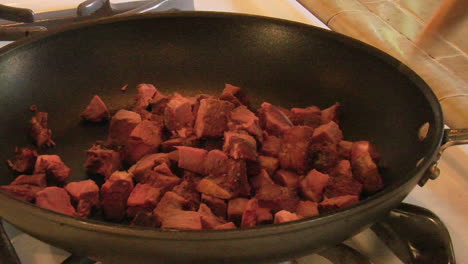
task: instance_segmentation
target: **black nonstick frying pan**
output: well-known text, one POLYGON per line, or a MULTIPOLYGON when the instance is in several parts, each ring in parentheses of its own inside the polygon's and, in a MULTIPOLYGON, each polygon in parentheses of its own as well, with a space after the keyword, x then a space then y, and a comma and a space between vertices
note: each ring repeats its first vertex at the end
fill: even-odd
MULTIPOLYGON (((47 111, 57 147, 41 152, 58 154, 73 171, 70 181, 87 178, 84 172, 85 151, 94 141, 105 138, 107 125, 86 125, 80 122, 79 115, 94 94, 99 94, 112 110, 130 106, 136 90, 131 88, 124 95, 119 89, 125 84, 152 83, 164 93, 179 92, 183 94, 211 93, 218 95, 226 82, 242 87, 257 105, 264 101, 287 107, 316 105, 324 109, 337 101, 343 104, 342 128, 348 140, 368 139, 375 143, 385 166, 382 172, 386 186, 384 190, 348 208, 316 217, 283 224, 225 231, 169 231, 132 227, 95 220, 84 220, 55 213, 18 200, 0 192, 0 215, 27 233, 79 255, 86 255, 114 263, 124 262, 135 263, 201 263, 277 261, 304 255, 338 243, 376 222, 399 204, 417 183, 425 180, 439 156, 439 149, 449 133, 444 133, 442 115, 438 101, 430 89, 416 74, 395 59, 372 47, 339 34, 298 23, 263 17, 222 13, 196 12, 175 12, 94 20, 23 40, 0 50, 0 161, 12 157, 15 146, 30 145, 27 133, 30 116, 29 106, 35 103, 41 111, 47 111), (428 130, 427 134, 420 129, 424 125, 428 130)), ((14 177, 5 165, 1 165, 0 184, 8 184, 14 177)))

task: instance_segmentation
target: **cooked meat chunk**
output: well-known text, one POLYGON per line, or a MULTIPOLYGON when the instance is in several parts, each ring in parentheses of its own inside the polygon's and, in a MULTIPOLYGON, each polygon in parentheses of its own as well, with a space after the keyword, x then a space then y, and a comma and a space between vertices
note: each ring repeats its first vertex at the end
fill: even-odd
POLYGON ((116 171, 108 178, 101 188, 102 206, 106 219, 111 220, 118 221, 122 220, 125 216, 126 211, 127 207, 127 201, 129 196, 132 191, 134 186, 132 177, 129 173, 121 171, 116 171))
POLYGON ((195 135, 194 135, 184 138, 179 137, 175 138, 172 138, 162 142, 160 146, 161 153, 162 152, 168 152, 176 150, 177 145, 178 146, 197 147, 201 144, 200 143, 198 139, 197 139, 195 135))
POLYGON ((309 106, 311 107, 303 108, 293 108, 291 109, 289 117, 292 123, 297 126, 309 126, 314 128, 319 126, 320 125, 322 121, 321 112, 319 108, 315 106, 309 106))
POLYGON ((282 186, 284 186, 294 190, 298 188, 299 187, 299 183, 301 179, 300 176, 292 171, 286 170, 278 170, 273 176, 273 178, 276 182, 282 186))
POLYGON ((154 85, 150 84, 140 83, 142 84, 137 85, 137 94, 135 100, 135 108, 146 109, 152 101, 153 96, 158 92, 154 85))
POLYGON ((313 131, 312 142, 328 142, 332 143, 337 144, 343 139, 343 134, 337 123, 331 121, 326 124, 322 125, 318 127, 313 131))
POLYGON ((265 135, 264 138, 261 149, 261 153, 267 156, 276 157, 277 158, 281 148, 281 139, 275 136, 265 135))
POLYGON ((161 223, 161 229, 169 229, 190 230, 202 230, 202 223, 200 215, 198 212, 190 211, 175 210, 171 214, 167 215, 161 223))
POLYGON ((179 156, 178 165, 180 168, 188 170, 196 173, 203 174, 205 173, 205 168, 204 163, 208 153, 205 149, 188 147, 182 146, 177 147, 179 156))
POLYGON ((259 208, 258 204, 258 200, 255 198, 251 198, 247 203, 244 211, 242 215, 241 223, 240 227, 253 227, 257 225, 257 209, 259 208))
POLYGON ((207 205, 201 202, 198 212, 201 218, 201 222, 203 229, 214 229, 218 226, 226 223, 226 222, 223 218, 217 217, 207 205))
POLYGON ((106 149, 99 145, 93 145, 90 149, 86 151, 87 159, 84 166, 87 173, 92 174, 97 174, 102 175, 107 178, 115 171, 121 169, 121 158, 120 153, 111 149, 106 149))
POLYGON ((351 148, 350 157, 352 156, 356 156, 363 155, 367 153, 369 153, 371 157, 374 161, 378 161, 380 159, 380 155, 377 151, 375 147, 371 142, 367 141, 358 141, 354 142, 351 148))
POLYGON ((173 192, 169 191, 163 195, 163 196, 153 211, 153 213, 156 217, 157 218, 157 222, 162 223, 165 219, 167 217, 171 215, 176 211, 180 211, 186 209, 189 204, 189 202, 181 196, 173 192))
POLYGON ((336 167, 332 170, 331 175, 331 176, 335 177, 342 176, 353 177, 352 172, 351 164, 349 160, 342 160, 337 163, 336 167))
POLYGON ((256 161, 258 156, 257 151, 257 146, 256 141, 253 137, 249 135, 232 132, 224 132, 224 139, 225 139, 223 147, 223 151, 229 154, 232 158, 237 159, 246 159, 256 161))
POLYGON ((325 124, 331 121, 338 122, 339 120, 339 118, 341 106, 339 103, 335 103, 335 104, 327 108, 322 110, 322 124, 325 124))
POLYGON ((260 119, 260 122, 263 127, 268 133, 268 134, 280 137, 286 131, 293 126, 292 122, 289 119, 279 108, 269 103, 265 102, 261 104, 261 108, 258 111, 260 119))
POLYGON ((198 177, 194 176, 187 176, 190 174, 186 174, 180 184, 174 187, 172 191, 177 194, 181 196, 187 200, 189 204, 188 209, 194 211, 198 209, 200 202, 201 196, 200 198, 200 193, 196 190, 197 185, 200 180, 198 177))
POLYGON ((322 172, 328 172, 334 168, 339 159, 338 148, 338 143, 343 139, 343 135, 340 129, 336 123, 331 121, 326 124, 322 125, 315 129, 308 152, 309 159, 312 167, 322 172))
POLYGON ((140 212, 152 212, 156 206, 158 202, 161 197, 161 193, 160 189, 154 187, 148 184, 138 183, 133 189, 128 198, 127 203, 128 208, 126 212, 128 217, 134 217, 140 212))
POLYGON ((260 126, 259 118, 245 106, 239 106, 230 112, 228 125, 229 129, 233 131, 244 130, 261 142, 263 141, 263 132, 260 126))
POLYGON ((132 174, 137 180, 141 178, 146 172, 154 170, 153 169, 153 168, 163 163, 169 165, 170 163, 169 155, 166 153, 154 153, 156 154, 151 154, 146 156, 141 159, 135 164, 129 168, 128 172, 132 174))
POLYGON ((254 177, 250 178, 250 183, 253 190, 257 191, 263 187, 263 186, 275 184, 274 182, 266 171, 267 170, 262 169, 258 175, 254 177))
POLYGON ((195 118, 192 111, 193 102, 189 99, 182 96, 176 93, 170 100, 167 105, 164 111, 164 123, 167 129, 173 133, 178 135, 181 137, 187 137, 193 134, 193 127, 195 118))
POLYGON ((73 216, 76 215, 76 211, 71 204, 70 197, 65 189, 57 187, 47 187, 40 191, 36 193, 36 200, 35 204, 40 207, 51 210, 57 212, 73 216))
POLYGON ((223 199, 230 199, 234 197, 234 195, 227 190, 223 188, 218 184, 212 180, 205 178, 198 183, 197 188, 198 191, 204 194, 206 194, 223 199))
POLYGON ((255 196, 258 200, 259 207, 270 208, 274 213, 283 209, 294 212, 296 208, 299 201, 299 198, 294 190, 289 189, 276 184, 272 184, 268 185, 263 185, 257 192, 255 196))
POLYGON ((151 171, 146 172, 143 176, 138 179, 140 183, 145 183, 150 185, 161 190, 162 194, 163 193, 172 189, 181 182, 181 179, 172 173, 166 163, 162 163, 156 167, 151 171))
POLYGON ((201 194, 201 201, 207 205, 212 211, 215 215, 222 218, 226 218, 227 210, 227 205, 225 200, 209 195, 205 194, 201 194))
POLYGON ((268 208, 259 207, 256 212, 257 222, 257 224, 268 224, 273 222, 273 216, 270 208, 268 208))
POLYGON ((48 128, 48 113, 44 112, 37 112, 32 118, 30 122, 31 127, 30 134, 35 143, 39 148, 46 147, 52 147, 56 145, 54 141, 52 139, 52 130, 48 128))
POLYGON ((240 87, 235 86, 230 84, 225 84, 225 87, 220 96, 220 99, 228 101, 232 103, 236 106, 244 105, 248 107, 250 106, 250 103, 248 98, 240 87))
POLYGON ((319 204, 319 210, 321 213, 326 212, 353 205, 359 201, 359 197, 354 195, 344 195, 346 196, 341 196, 335 197, 328 199, 326 199, 320 203, 319 204))
POLYGON ((32 202, 35 200, 37 192, 38 192, 44 188, 40 187, 26 184, 21 184, 23 185, 10 185, 0 186, 0 189, 10 194, 19 199, 26 200, 24 201, 32 202))
POLYGON ((320 202, 323 197, 323 191, 328 182, 329 178, 330 178, 328 174, 324 174, 314 169, 313 168, 300 182, 300 188, 303 196, 312 201, 316 202, 320 202))
POLYGON ((25 147, 26 148, 16 148, 15 153, 15 157, 11 160, 7 161, 9 166, 15 171, 21 173, 31 173, 33 172, 35 163, 38 156, 37 152, 34 149, 25 147))
POLYGON ((219 150, 213 150, 209 151, 204 162, 205 172, 208 175, 220 175, 224 173, 226 173, 226 168, 229 158, 225 153, 219 150))
POLYGON ((135 127, 142 121, 141 117, 138 113, 130 111, 123 109, 121 109, 112 117, 109 128, 108 143, 112 145, 125 145, 130 137, 130 135, 135 127))
POLYGON ((376 192, 383 188, 383 182, 381 177, 379 173, 378 167, 372 158, 370 151, 370 149, 365 149, 361 148, 360 144, 355 143, 352 150, 351 157, 351 163, 353 175, 356 180, 363 184, 363 192, 367 194, 371 194, 376 192))
POLYGON ((261 168, 266 170, 266 171, 269 175, 273 175, 278 168, 279 166, 279 160, 273 157, 265 156, 259 156, 258 159, 259 164, 261 168))
POLYGON ((226 101, 214 99, 204 99, 200 101, 200 105, 197 114, 194 129, 195 127, 195 132, 198 138, 207 137, 221 137, 227 129, 228 116, 230 112, 235 106, 231 103, 226 101))
POLYGON ((155 115, 163 116, 164 114, 164 110, 166 109, 168 102, 172 99, 168 96, 165 96, 165 95, 158 91, 156 91, 150 103, 150 106, 152 114, 155 115))
POLYGON ((74 202, 75 201, 77 204, 77 216, 85 218, 89 217, 91 213, 92 208, 99 206, 99 188, 93 180, 86 180, 78 182, 71 182, 65 186, 65 190, 68 192, 74 202))
POLYGON ((227 229, 234 229, 238 227, 232 222, 229 222, 221 225, 216 226, 214 229, 218 230, 227 229))
POLYGON ((66 182, 71 173, 71 169, 65 165, 61 159, 58 155, 41 155, 37 158, 34 170, 34 174, 46 174, 48 181, 62 183, 66 182))
POLYGON ((350 159, 351 155, 352 145, 353 147, 353 142, 349 141, 342 140, 338 143, 338 147, 337 150, 340 157, 346 159, 350 159))
POLYGON ((359 196, 362 191, 363 185, 353 178, 345 175, 341 175, 343 176, 330 177, 326 186, 324 192, 325 197, 330 198, 347 195, 354 195, 359 196))
POLYGON ((282 169, 291 169, 295 170, 300 173, 304 173, 310 169, 310 166, 308 156, 308 150, 311 138, 314 132, 313 128, 306 126, 294 126, 285 132, 282 140, 281 149, 278 156, 282 169))
POLYGON ((246 207, 249 200, 246 198, 237 198, 229 200, 227 210, 227 218, 228 220, 236 223, 240 223, 243 213, 244 212, 246 207))
POLYGON ((163 140, 163 124, 160 122, 152 121, 148 120, 144 120, 137 125, 132 131, 125 147, 125 159, 129 164, 133 164, 139 160, 144 156, 149 154, 158 152, 159 146, 163 140))
POLYGON ((300 201, 298 204, 296 211, 296 214, 301 217, 304 218, 306 218, 319 215, 318 204, 318 203, 310 201, 300 201))
POLYGON ((105 104, 102 100, 98 95, 95 95, 90 102, 83 112, 82 111, 81 116, 84 120, 92 122, 100 122, 111 119, 110 118, 110 114, 105 104))
POLYGON ((134 226, 151 227, 156 227, 157 220, 155 216, 154 216, 152 212, 140 211, 138 211, 135 216, 132 220, 130 224, 130 225, 134 226))
POLYGON ((9 185, 22 185, 26 184, 31 185, 42 187, 46 187, 47 185, 47 183, 46 174, 35 174, 33 175, 20 175, 9 185))
POLYGON ((298 220, 299 218, 299 216, 297 214, 289 212, 290 211, 284 210, 280 210, 282 211, 277 212, 274 217, 274 223, 276 224, 288 222, 298 220))

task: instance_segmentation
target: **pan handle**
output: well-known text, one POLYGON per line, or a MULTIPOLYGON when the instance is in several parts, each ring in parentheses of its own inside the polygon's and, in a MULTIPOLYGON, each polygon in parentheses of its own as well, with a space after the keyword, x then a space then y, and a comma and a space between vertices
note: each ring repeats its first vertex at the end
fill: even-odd
POLYGON ((468 127, 463 129, 445 129, 442 141, 442 145, 440 147, 437 155, 435 161, 431 165, 426 171, 423 176, 418 183, 419 186, 423 187, 429 179, 434 180, 439 176, 440 172, 439 168, 437 167, 439 159, 445 150, 450 147, 460 145, 464 145, 468 144, 468 127))

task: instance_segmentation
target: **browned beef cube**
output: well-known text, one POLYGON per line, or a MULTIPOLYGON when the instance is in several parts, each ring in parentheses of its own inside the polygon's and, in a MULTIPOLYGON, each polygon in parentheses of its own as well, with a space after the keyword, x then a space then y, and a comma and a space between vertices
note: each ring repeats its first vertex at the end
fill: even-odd
POLYGON ((321 123, 322 121, 321 112, 319 108, 315 106, 309 106, 311 107, 303 108, 293 108, 291 109, 289 117, 293 124, 297 126, 301 126, 301 125, 313 127, 313 128, 318 127, 321 123))
POLYGON ((256 141, 253 137, 249 135, 232 132, 224 132, 224 139, 225 139, 223 147, 223 151, 229 154, 232 158, 237 159, 246 159, 256 161, 258 156, 257 151, 257 146, 256 141))
POLYGON ((320 142, 329 142, 334 144, 338 144, 343 138, 343 134, 337 123, 331 121, 327 123, 316 128, 313 133, 312 139, 311 139, 313 143, 320 142))
POLYGON ((19 199, 26 200, 24 201, 32 202, 35 200, 37 192, 38 192, 44 188, 42 187, 34 186, 32 185, 25 184, 21 185, 10 185, 0 186, 0 189, 14 196, 19 199))
POLYGON ((146 109, 152 101, 152 99, 157 92, 158 92, 156 88, 151 84, 148 84, 142 83, 138 85, 137 86, 137 94, 135 98, 135 108, 146 109))
POLYGON ((335 104, 327 108, 322 110, 322 124, 325 124, 331 121, 338 123, 341 106, 339 103, 335 103, 335 104))
POLYGON ((195 132, 198 138, 207 137, 219 137, 223 136, 224 131, 227 130, 228 115, 235 106, 231 103, 226 101, 214 99, 204 99, 200 101, 200 106, 197 115, 194 128, 195 128, 195 132))
POLYGON ((261 143, 263 140, 263 132, 260 126, 259 118, 251 111, 247 107, 242 105, 236 108, 230 112, 228 125, 230 130, 234 131, 243 130, 247 131, 251 135, 257 138, 261 143))
POLYGON ((297 214, 289 212, 290 211, 284 210, 280 210, 282 211, 277 212, 274 217, 274 222, 275 224, 284 223, 297 220, 299 219, 299 216, 297 214))
POLYGON ((71 173, 71 169, 65 165, 61 159, 58 155, 41 155, 37 158, 34 170, 34 174, 46 174, 49 181, 54 181, 60 183, 66 182, 71 173))
POLYGON ((11 160, 7 161, 9 166, 15 171, 21 173, 31 173, 33 172, 35 163, 38 156, 37 152, 33 149, 24 147, 26 148, 16 148, 15 153, 15 157, 11 160))
POLYGON ((170 139, 167 140, 162 142, 160 147, 162 152, 168 152, 176 150, 177 145, 178 146, 197 147, 198 147, 200 143, 198 139, 197 139, 195 135, 194 135, 184 138, 179 137, 170 139))
POLYGON ((273 213, 282 210, 282 209, 290 211, 295 211, 298 203, 299 199, 296 192, 292 190, 282 186, 275 184, 271 184, 269 185, 265 185, 260 188, 257 192, 255 196, 258 200, 259 207, 270 208, 273 213))
POLYGON ((108 143, 112 145, 125 145, 130 137, 130 135, 135 127, 142 121, 141 117, 138 113, 130 111, 124 109, 120 109, 112 118, 109 126, 108 143))
POLYGON ((125 147, 125 159, 129 164, 133 164, 139 160, 144 156, 149 154, 158 152, 159 146, 163 140, 163 123, 148 120, 144 120, 137 125, 132 131, 125 147))
POLYGON ((189 204, 189 203, 186 199, 179 195, 173 192, 169 191, 167 192, 166 192, 158 203, 156 207, 153 211, 153 213, 156 217, 157 218, 157 222, 161 223, 164 219, 170 215, 175 211, 177 211, 185 209, 189 204))
POLYGON ((220 225, 217 226, 213 229, 218 230, 233 229, 237 228, 237 227, 233 222, 230 222, 220 225))
MULTIPOLYGON (((180 178, 172 174, 168 175, 168 173, 163 173, 156 171, 152 170, 154 171, 149 171, 145 173, 142 177, 139 178, 139 182, 142 183, 148 184, 156 188, 160 189, 163 194, 167 191, 171 190, 181 182, 180 178)), ((163 167, 167 167, 167 164, 163 163, 164 164, 158 165, 163 167)))
POLYGON ((312 201, 316 202, 320 202, 323 197, 323 191, 328 182, 329 178, 330 178, 328 174, 325 174, 313 169, 301 180, 300 185, 301 192, 304 197, 312 201))
POLYGON ((245 210, 246 207, 249 200, 245 198, 234 198, 236 199, 229 200, 228 204, 227 213, 228 217, 227 218, 228 220, 239 224, 242 218, 242 215, 245 210))
POLYGON ((240 226, 243 227, 253 227, 257 225, 257 209, 259 208, 258 204, 258 200, 255 198, 251 198, 247 203, 244 211, 242 215, 242 218, 240 226))
POLYGON ((166 216, 162 222, 161 227, 163 229, 168 229, 189 230, 201 230, 202 226, 200 214, 198 212, 190 211, 174 210, 170 215, 166 216))
POLYGON ((277 183, 281 185, 294 190, 298 188, 300 180, 300 176, 292 171, 286 170, 279 170, 274 174, 273 178, 277 183))
POLYGON ((171 98, 167 96, 158 91, 156 91, 150 103, 151 111, 153 114, 154 115, 164 116, 164 111, 167 106, 167 105, 171 98))
POLYGON ((176 93, 170 100, 167 105, 164 111, 164 122, 167 129, 175 134, 179 135, 181 137, 185 137, 190 136, 193 132, 193 127, 195 118, 192 111, 193 102, 189 99, 182 96, 176 93))
POLYGON ((352 178, 353 177, 352 172, 351 164, 349 160, 342 160, 337 163, 336 167, 332 170, 331 175, 331 176, 336 177, 340 176, 344 176, 352 178))
POLYGON ((37 186, 42 187, 46 187, 47 185, 46 175, 44 174, 35 174, 33 175, 20 175, 17 177, 16 177, 14 181, 9 184, 12 185, 24 185, 24 184, 37 186))
POLYGON ((140 211, 138 211, 135 216, 132 220, 130 225, 133 226, 152 227, 156 227, 157 220, 155 216, 154 216, 152 212, 140 211))
POLYGON ((86 180, 78 182, 71 182, 65 186, 65 190, 68 192, 74 202, 75 201, 77 204, 77 216, 85 218, 89 217, 91 213, 92 208, 99 205, 99 188, 93 180, 86 180))
POLYGON ((260 122, 263 127, 268 133, 270 135, 278 136, 279 137, 283 135, 283 133, 293 126, 292 122, 290 120, 287 115, 282 112, 279 108, 264 101, 261 106, 261 107, 258 111, 260 119, 260 122))
POLYGON ((52 139, 52 130, 48 128, 48 113, 44 112, 37 112, 32 118, 30 122, 31 127, 30 132, 30 134, 35 143, 39 148, 46 147, 51 147, 55 146, 55 142, 52 139))
POLYGON ((250 183, 252 188, 257 191, 266 185, 270 185, 275 184, 269 175, 266 171, 267 170, 262 169, 258 175, 254 177, 250 178, 250 183))
POLYGON ((116 171, 108 178, 101 188, 102 206, 106 219, 118 221, 122 220, 125 216, 126 211, 127 207, 127 201, 129 196, 133 189, 133 180, 131 174, 121 171, 116 171))
POLYGON ((196 173, 203 174, 205 173, 205 168, 204 164, 206 157, 208 153, 205 149, 188 147, 182 146, 177 147, 179 157, 178 161, 178 165, 180 168, 188 170, 196 173))
POLYGON ((193 114, 196 119, 198 113, 199 107, 200 109, 200 104, 201 100, 206 99, 217 99, 216 97, 211 95, 205 94, 199 94, 194 97, 190 98, 193 102, 194 103, 192 109, 193 114))
POLYGON ((116 151, 109 149, 105 149, 98 145, 93 145, 90 149, 86 151, 87 158, 86 162, 84 166, 87 173, 103 175, 106 179, 115 171, 121 169, 121 160, 120 153, 116 151))
POLYGON ((295 126, 285 132, 282 140, 281 149, 278 156, 282 169, 291 169, 295 170, 300 173, 306 172, 310 167, 308 156, 308 150, 310 143, 311 137, 314 132, 313 128, 306 126, 295 126))
POLYGON ((198 212, 200 215, 203 229, 214 229, 215 227, 226 223, 225 219, 215 216, 212 211, 206 204, 202 203, 201 202, 198 212))
POLYGON ((186 199, 189 203, 189 205, 188 209, 194 211, 198 209, 200 202, 200 193, 196 190, 197 185, 200 180, 198 177, 194 176, 189 176, 189 174, 185 173, 184 177, 181 183, 173 188, 173 192, 181 196, 186 199))
POLYGON ((342 140, 338 143, 337 150, 340 157, 346 159, 350 159, 351 155, 352 145, 353 147, 353 142, 349 141, 342 140))
POLYGON ((357 156, 364 155, 367 153, 369 153, 371 157, 374 161, 378 161, 380 159, 380 155, 377 151, 375 147, 371 142, 367 141, 358 141, 354 142, 351 148, 350 158, 352 156, 357 156))
POLYGON ((308 151, 308 155, 309 163, 311 167, 325 173, 329 173, 336 165, 339 160, 339 155, 337 151, 337 145, 333 143, 326 141, 320 142, 315 142, 310 145, 308 151))
POLYGON ((383 182, 378 170, 378 167, 372 158, 369 149, 363 150, 359 144, 353 144, 353 149, 351 155, 351 162, 353 177, 361 183, 363 184, 363 192, 367 194, 371 194, 377 192, 383 188, 383 182))
POLYGON ((257 219, 257 224, 268 224, 273 222, 273 216, 270 208, 264 208, 260 207, 256 209, 257 219))
POLYGON ((135 179, 139 180, 146 172, 153 170, 154 167, 163 163, 170 164, 170 160, 167 153, 158 153, 154 154, 151 154, 146 156, 141 159, 128 170, 131 174, 135 176, 135 179))
POLYGON ((201 197, 202 202, 206 204, 212 211, 215 215, 222 218, 226 218, 227 209, 227 205, 225 200, 209 195, 205 194, 202 194, 201 197))
POLYGON ((138 183, 132 191, 129 196, 127 202, 128 207, 126 212, 128 217, 134 217, 140 212, 152 212, 156 206, 157 203, 161 197, 161 190, 150 185, 146 184, 138 183))
POLYGON ((259 156, 258 159, 259 164, 261 168, 266 170, 266 171, 269 175, 273 175, 278 168, 279 166, 279 160, 275 158, 267 156, 259 156))
POLYGON ((76 215, 76 211, 71 204, 70 197, 65 189, 57 187, 47 187, 37 193, 36 196, 36 202, 35 202, 37 206, 57 212, 73 216, 76 215))
POLYGON ((206 194, 223 199, 230 199, 234 197, 234 195, 230 192, 222 187, 218 184, 212 180, 205 178, 199 182, 197 186, 197 190, 202 193, 206 194))
POLYGON ((335 197, 328 199, 326 199, 320 203, 319 204, 319 210, 321 213, 326 212, 353 205, 359 201, 359 197, 354 195, 344 195, 346 196, 341 196, 335 197))
POLYGON ((99 96, 95 95, 90 102, 83 112, 82 111, 81 116, 84 120, 92 122, 100 122, 111 119, 110 118, 110 114, 105 104, 99 96))
POLYGON ((337 177, 330 177, 326 187, 325 186, 324 193, 325 197, 330 198, 347 195, 354 195, 358 196, 361 194, 363 186, 355 179, 351 177, 347 176, 339 176, 337 177))
POLYGON ((225 84, 225 87, 220 96, 220 99, 228 101, 232 103, 236 106, 244 105, 248 107, 250 106, 250 103, 248 98, 241 88, 230 84, 225 84))
POLYGON ((310 201, 300 201, 298 204, 296 211, 296 214, 302 218, 306 218, 314 216, 319 215, 318 207, 318 203, 310 201))
POLYGON ((229 159, 227 155, 223 152, 219 150, 213 150, 209 151, 206 157, 204 164, 205 169, 205 173, 209 175, 220 175, 227 172, 226 167, 227 169, 227 164, 229 159))
POLYGON ((267 156, 278 157, 281 147, 281 139, 275 136, 265 135, 264 138, 261 149, 261 153, 267 156))

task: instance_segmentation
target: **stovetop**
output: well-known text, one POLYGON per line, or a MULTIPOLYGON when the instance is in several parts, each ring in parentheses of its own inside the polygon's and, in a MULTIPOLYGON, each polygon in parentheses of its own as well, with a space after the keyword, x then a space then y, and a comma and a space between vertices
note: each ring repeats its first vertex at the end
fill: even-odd
MULTIPOLYGON (((453 147, 445 152, 439 164, 442 173, 439 178, 426 184, 423 188, 417 186, 404 201, 410 204, 403 204, 391 213, 388 218, 339 245, 316 254, 304 257, 290 262, 303 264, 316 263, 347 263, 354 264, 369 263, 382 264, 419 263, 424 264, 455 263, 454 252, 459 264, 468 260, 468 252, 464 250, 468 245, 468 229, 465 228, 468 221, 468 197, 465 190, 468 186, 468 164, 463 161, 468 160, 468 146, 453 147), (432 211, 413 206, 419 205, 432 211), (454 248, 452 249, 450 237, 454 248)), ((179 0, 180 3, 191 1, 192 5, 166 6, 166 10, 193 10, 237 12, 283 18, 326 28, 326 26, 294 0, 260 0, 179 0)), ((41 263, 96 263, 89 259, 71 255, 67 252, 41 242, 5 223, 6 234, 2 238, 9 238, 0 246, 0 250, 8 256, 10 240, 22 264, 41 263)), ((56 18, 67 17, 72 20, 77 18, 76 7, 84 0, 3 0, 2 4, 16 7, 31 8, 36 14, 36 20, 48 19, 52 13, 56 18)), ((144 4, 145 1, 118 0, 112 2, 114 8, 120 10, 129 10, 144 4)), ((11 23, 7 21, 0 21, 0 24, 11 23)), ((0 41, 0 46, 9 43, 0 41)), ((0 252, 0 263, 4 256, 0 252)), ((93 1, 101 3, 106 1, 93 1)))

